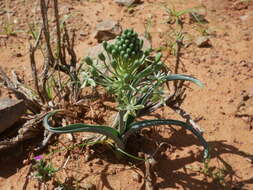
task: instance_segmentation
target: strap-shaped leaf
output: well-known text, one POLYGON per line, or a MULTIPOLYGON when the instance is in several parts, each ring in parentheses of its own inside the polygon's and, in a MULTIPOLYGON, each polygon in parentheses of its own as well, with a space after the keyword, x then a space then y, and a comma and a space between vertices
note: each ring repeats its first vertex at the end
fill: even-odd
MULTIPOLYGON (((163 77, 162 78, 162 79, 165 83, 166 81, 181 80, 190 81, 201 87, 204 87, 203 83, 199 80, 194 77, 188 75, 174 74, 169 74, 171 75, 167 75, 163 77)), ((155 85, 152 87, 150 89, 140 100, 141 104, 145 104, 148 99, 149 99, 153 92, 153 91, 157 86, 158 85, 162 85, 158 83, 157 83, 155 87, 155 85)))
POLYGON ((54 111, 49 113, 48 113, 43 120, 43 125, 45 128, 46 129, 51 132, 60 134, 64 133, 83 132, 87 132, 98 133, 106 136, 111 138, 111 139, 115 141, 115 142, 119 148, 124 149, 124 145, 122 141, 119 137, 119 134, 117 130, 108 126, 96 125, 91 125, 79 123, 77 124, 71 124, 66 126, 60 127, 52 127, 49 123, 49 119, 55 114, 60 111, 54 111))
POLYGON ((204 85, 201 81, 194 77, 188 75, 176 74, 169 74, 171 75, 164 76, 163 80, 168 81, 177 80, 181 80, 190 81, 201 87, 204 87, 204 85))
POLYGON ((148 120, 137 122, 134 123, 129 126, 128 130, 123 137, 123 142, 126 142, 129 136, 136 132, 136 131, 140 130, 144 128, 156 126, 161 125, 177 125, 189 130, 199 139, 205 150, 204 151, 204 159, 208 158, 209 152, 209 148, 208 144, 200 133, 194 128, 190 125, 184 122, 176 120, 164 120, 161 119, 157 120, 148 120))

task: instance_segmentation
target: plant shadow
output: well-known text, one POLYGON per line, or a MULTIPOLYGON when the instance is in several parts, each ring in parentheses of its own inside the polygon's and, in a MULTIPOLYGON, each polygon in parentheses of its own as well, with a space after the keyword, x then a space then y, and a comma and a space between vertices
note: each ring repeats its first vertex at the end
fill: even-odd
MULTIPOLYGON (((155 189, 166 189, 182 187, 184 189, 204 190, 225 189, 217 181, 208 179, 202 174, 201 176, 199 172, 189 171, 187 167, 197 161, 200 162, 203 160, 201 151, 188 151, 186 155, 175 157, 176 151, 184 151, 192 148, 192 146, 199 148, 199 141, 191 134, 184 129, 171 128, 171 130, 163 130, 163 127, 161 132, 156 129, 144 129, 138 134, 131 136, 127 144, 127 152, 137 156, 139 152, 150 154, 153 154, 157 148, 157 143, 166 143, 168 146, 162 149, 161 153, 166 151, 166 154, 156 154, 154 157, 157 163, 153 168, 153 173, 155 174, 154 185, 155 189), (165 138, 167 131, 170 135, 169 138, 165 138), (175 156, 169 156, 173 154, 175 156)), ((235 190, 243 189, 243 186, 249 184, 253 184, 253 177, 245 180, 236 180, 234 176, 236 175, 234 170, 230 164, 225 161, 222 157, 223 154, 231 154, 240 156, 244 158, 252 158, 252 155, 242 151, 235 147, 226 143, 226 141, 210 141, 209 144, 212 150, 210 159, 218 159, 227 170, 227 176, 226 181, 227 189, 235 190)), ((24 167, 23 160, 29 157, 29 153, 30 151, 25 149, 31 141, 22 146, 19 146, 5 152, 0 152, 0 157, 2 158, 7 155, 13 159, 2 159, 6 161, 0 163, 1 170, 0 171, 0 177, 7 178, 16 173, 17 169, 24 167), (12 156, 16 153, 16 157, 12 156)), ((130 160, 128 158, 124 159, 117 159, 110 149, 104 145, 96 145, 92 147, 95 152, 96 157, 106 161, 109 164, 128 164, 130 161, 145 174, 145 168, 144 163, 140 164, 140 161, 130 160)), ((113 188, 108 179, 108 165, 104 165, 103 169, 100 173, 101 182, 102 186, 108 189, 113 189, 113 188)))
MULTIPOLYGON (((1 167, 0 174, 0 178, 5 178, 5 179, 17 173, 17 170, 25 166, 24 160, 28 160, 31 156, 32 152, 34 152, 34 149, 38 147, 43 138, 42 136, 38 136, 35 138, 24 141, 13 147, 9 148, 5 150, 0 151, 0 169, 1 167)), ((38 153, 40 152, 35 152, 38 153)))
MULTIPOLYGON (((210 155, 210 159, 216 159, 222 164, 223 168, 217 168, 220 169, 224 169, 225 167, 226 173, 225 180, 225 185, 221 185, 217 179, 209 179, 204 175, 197 171, 189 171, 189 168, 187 167, 197 161, 202 163, 203 159, 202 153, 199 150, 196 154, 192 151, 188 151, 186 155, 181 156, 173 158, 170 158, 170 150, 168 154, 158 154, 154 156, 154 157, 157 162, 153 169, 155 175, 154 184, 155 189, 177 188, 180 186, 184 189, 204 190, 223 189, 230 189, 236 190, 243 189, 242 186, 249 184, 253 184, 253 178, 245 180, 238 180, 236 173, 230 164, 223 159, 222 155, 227 153, 240 156, 244 158, 252 158, 252 155, 239 150, 235 147, 226 143, 226 141, 212 141, 208 142, 211 149, 210 155), (159 181, 155 180, 159 177, 159 181)), ((167 144, 176 148, 176 150, 184 150, 184 148, 189 147, 190 150, 192 145, 198 145, 200 144, 197 139, 193 135, 188 133, 185 129, 180 129, 173 132, 170 138, 165 138, 156 132, 148 131, 141 131, 145 134, 128 140, 132 143, 128 143, 128 150, 131 150, 130 153, 137 155, 140 150, 146 153, 151 154, 156 151, 157 146, 156 141, 159 143, 165 142, 167 144), (151 136, 152 138, 148 137, 146 136, 151 136)), ((142 171, 145 175, 145 168, 143 163, 141 166, 138 166, 142 171)))

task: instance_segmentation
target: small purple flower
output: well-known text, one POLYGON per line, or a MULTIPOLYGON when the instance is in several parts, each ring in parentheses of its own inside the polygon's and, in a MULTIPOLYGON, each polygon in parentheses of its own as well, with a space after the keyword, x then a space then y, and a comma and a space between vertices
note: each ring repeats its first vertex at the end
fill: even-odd
POLYGON ((35 156, 34 159, 37 161, 39 161, 43 158, 42 155, 37 155, 39 156, 35 156))

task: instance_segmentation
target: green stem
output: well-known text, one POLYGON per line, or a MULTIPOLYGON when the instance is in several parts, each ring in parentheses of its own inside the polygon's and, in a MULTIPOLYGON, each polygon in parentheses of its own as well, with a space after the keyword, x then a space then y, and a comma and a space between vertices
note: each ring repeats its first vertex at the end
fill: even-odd
POLYGON ((125 130, 124 127, 125 129, 124 125, 123 116, 124 118, 125 111, 121 110, 119 112, 119 133, 122 134, 123 134, 125 130))

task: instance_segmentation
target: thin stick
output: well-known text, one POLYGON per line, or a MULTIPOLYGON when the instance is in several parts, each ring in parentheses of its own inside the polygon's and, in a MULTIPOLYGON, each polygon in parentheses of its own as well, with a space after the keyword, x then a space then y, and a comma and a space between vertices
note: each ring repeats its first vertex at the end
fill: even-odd
POLYGON ((60 24, 59 20, 58 5, 58 0, 54 0, 54 9, 56 24, 57 41, 58 54, 61 62, 62 64, 65 63, 65 60, 63 56, 62 57, 61 41, 61 37, 60 24))
POLYGON ((43 29, 45 40, 46 40, 47 52, 49 58, 49 62, 50 61, 52 65, 54 61, 54 59, 50 43, 50 34, 48 20, 47 14, 48 8, 46 5, 45 0, 40 0, 41 12, 41 14, 43 22, 43 29))
POLYGON ((198 131, 199 131, 200 134, 203 134, 204 130, 196 123, 195 122, 191 117, 190 114, 189 115, 186 111, 179 107, 174 106, 170 106, 170 108, 180 115, 182 117, 185 119, 186 119, 186 123, 190 124, 194 128, 198 131))
POLYGON ((148 190, 152 190, 154 189, 152 185, 151 171, 152 169, 150 162, 149 157, 146 153, 145 155, 145 161, 146 159, 145 164, 146 169, 145 172, 145 189, 148 190))
POLYGON ((30 45, 30 62, 32 73, 33 78, 35 86, 35 88, 42 102, 44 103, 45 101, 44 97, 43 97, 39 88, 38 79, 37 71, 36 67, 35 56, 35 51, 36 51, 39 44, 40 38, 41 40, 42 29, 41 27, 38 37, 39 38, 37 38, 34 46, 30 45))

